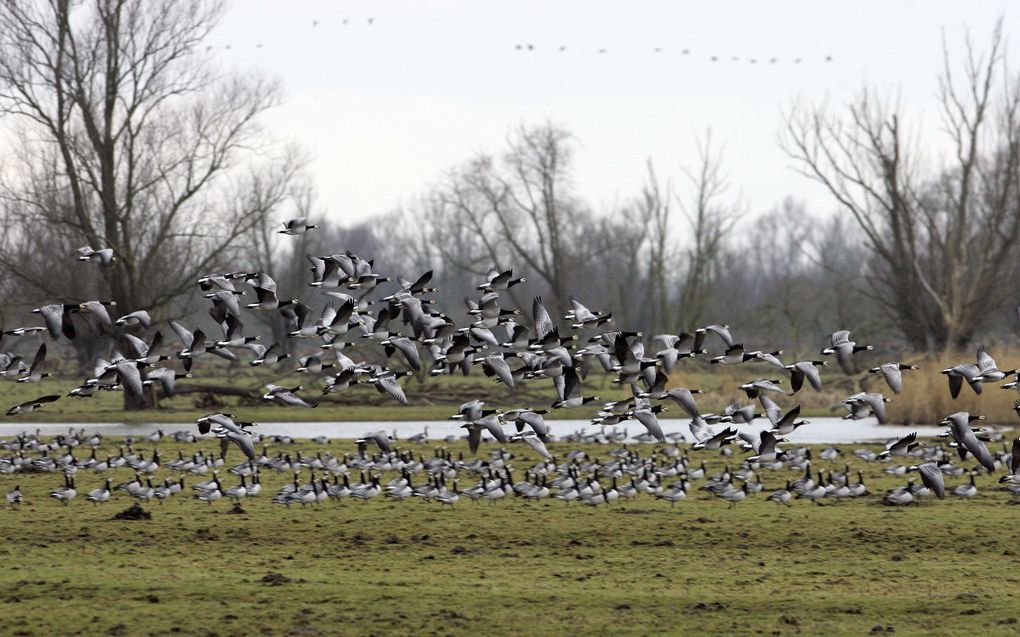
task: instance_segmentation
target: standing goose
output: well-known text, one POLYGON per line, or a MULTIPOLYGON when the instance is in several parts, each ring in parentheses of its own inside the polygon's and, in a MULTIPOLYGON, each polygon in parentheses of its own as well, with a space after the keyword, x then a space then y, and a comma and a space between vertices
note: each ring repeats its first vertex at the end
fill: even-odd
POLYGON ((778 505, 782 504, 783 505, 790 506, 790 500, 792 499, 793 495, 790 489, 790 481, 787 480, 785 488, 779 489, 774 492, 765 499, 774 502, 778 505))
POLYGON ((952 495, 969 499, 976 497, 979 493, 975 484, 975 471, 969 471, 969 484, 959 485, 952 489, 951 494, 952 495))
POLYGON ((64 486, 58 488, 49 495, 59 500, 65 507, 70 501, 76 497, 77 493, 74 482, 74 478, 66 475, 64 477, 64 486))
POLYGON ((97 504, 106 502, 109 500, 111 493, 111 479, 107 477, 103 487, 95 489, 89 492, 87 496, 86 500, 97 504))

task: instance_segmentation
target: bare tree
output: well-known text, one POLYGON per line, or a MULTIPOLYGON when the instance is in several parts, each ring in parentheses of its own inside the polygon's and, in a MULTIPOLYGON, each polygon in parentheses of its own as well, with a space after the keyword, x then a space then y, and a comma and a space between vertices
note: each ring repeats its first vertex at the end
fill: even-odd
POLYGON ((635 205, 650 228, 648 240, 648 273, 646 306, 649 312, 648 325, 651 333, 661 333, 674 327, 674 322, 668 319, 671 313, 670 302, 670 284, 672 260, 671 229, 672 212, 671 205, 673 195, 670 183, 660 186, 652 161, 646 163, 648 173, 640 195, 635 205))
POLYGON ((88 274, 103 277, 102 295, 116 302, 121 313, 143 308, 157 314, 192 286, 197 277, 232 257, 238 239, 266 220, 266 215, 286 197, 288 183, 302 163, 290 149, 278 153, 260 139, 259 115, 278 102, 278 84, 255 75, 219 77, 199 52, 200 45, 219 18, 225 5, 207 0, 98 0, 94 2, 50 1, 0 3, 0 111, 19 126, 19 142, 0 186, 7 229, 0 261, 15 276, 46 297, 80 297, 82 286, 69 290, 54 285, 52 258, 71 260, 75 244, 113 249, 119 260, 99 274, 93 268, 88 274), (55 252, 38 254, 40 237, 59 237, 55 252))
POLYGON ((695 167, 683 169, 690 188, 687 198, 678 193, 676 200, 687 221, 691 235, 691 243, 685 251, 685 268, 681 287, 679 321, 677 329, 694 326, 705 318, 705 311, 712 295, 713 279, 717 276, 725 241, 742 211, 740 204, 728 200, 729 183, 722 170, 722 153, 713 148, 710 131, 698 142, 699 160, 695 167))
POLYGON ((510 133, 507 149, 499 159, 483 153, 450 173, 428 198, 437 249, 455 266, 478 275, 494 264, 504 267, 513 266, 538 276, 551 292, 548 302, 559 314, 565 309, 571 272, 581 270, 589 256, 576 249, 590 213, 573 193, 572 178, 573 143, 569 132, 547 123, 536 126, 521 126, 510 133))
MULTIPOLYGON (((223 4, 202 0, 99 0, 89 3, 52 0, 36 3, 13 2, 0 4, 0 111, 21 125, 22 138, 2 185, 5 213, 21 220, 7 240, 17 246, 20 232, 39 227, 96 248, 111 247, 120 259, 103 273, 109 294, 123 312, 144 308, 156 311, 187 290, 198 276, 224 260, 240 237, 265 220, 265 215, 285 198, 287 184, 301 163, 295 153, 273 153, 261 139, 257 116, 278 102, 278 85, 259 76, 219 77, 199 54, 200 44, 221 15, 223 4)), ((17 251, 0 256, 15 275, 28 279, 44 293, 58 292, 20 266, 17 251)))
POLYGON ((1020 235, 1020 85, 1006 63, 1001 19, 994 29, 988 52, 979 52, 968 34, 961 76, 954 72, 948 45, 944 43, 944 64, 939 86, 943 125, 951 150, 949 159, 926 170, 904 127, 899 105, 881 99, 868 88, 840 114, 821 106, 798 104, 786 117, 783 145, 800 171, 823 184, 860 227, 873 257, 870 276, 877 301, 914 348, 944 348, 965 345, 980 327, 1013 295, 1011 280, 1017 257, 1016 243, 1020 235))

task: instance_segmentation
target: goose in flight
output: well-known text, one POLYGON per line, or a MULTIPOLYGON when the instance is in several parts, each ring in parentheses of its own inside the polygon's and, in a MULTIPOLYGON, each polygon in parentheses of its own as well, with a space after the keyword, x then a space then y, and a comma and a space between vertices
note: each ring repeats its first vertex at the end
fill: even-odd
POLYGON ((67 304, 57 303, 55 304, 49 304, 32 310, 32 313, 40 314, 46 323, 46 327, 51 337, 55 340, 62 334, 69 340, 73 340, 76 335, 70 314, 78 306, 75 304, 67 304))
POLYGON ((973 416, 966 412, 955 412, 941 422, 949 425, 953 437, 959 447, 964 449, 975 457, 981 465, 990 472, 994 472, 996 467, 994 458, 985 445, 970 427, 970 422, 977 420, 983 420, 985 416, 973 416))
POLYGON ((396 437, 388 434, 382 430, 365 433, 362 437, 356 440, 359 450, 363 450, 369 442, 374 443, 381 450, 386 453, 390 453, 392 446, 390 442, 396 440, 396 437))
POLYGON ((391 370, 383 370, 373 375, 369 380, 376 388, 380 392, 388 395, 395 399, 402 405, 408 405, 409 402, 402 388, 397 380, 398 376, 412 375, 412 371, 395 372, 391 370))
POLYGON ((105 301, 91 300, 79 304, 70 310, 73 312, 78 312, 90 325, 96 333, 102 333, 109 330, 114 326, 106 308, 116 306, 116 301, 105 301))
POLYGON ((850 340, 850 332, 847 330, 841 330, 829 335, 830 346, 821 350, 822 355, 835 355, 840 366, 846 373, 851 373, 850 359, 853 355, 862 351, 868 351, 873 349, 873 345, 859 345, 854 341, 850 340))
POLYGON ((42 343, 39 347, 28 370, 22 375, 18 377, 17 382, 22 383, 32 383, 39 382, 41 379, 52 375, 48 372, 42 372, 41 368, 46 356, 47 350, 46 344, 42 343))
POLYGON ((306 218, 302 217, 288 220, 282 223, 283 229, 277 232, 281 234, 292 235, 300 235, 314 229, 319 229, 318 225, 306 223, 306 218))
POLYGON ((13 406, 7 410, 6 415, 11 416, 26 413, 30 413, 41 408, 46 404, 59 400, 60 395, 47 395, 13 406))
POLYGON ((214 413, 198 419, 196 423, 201 434, 211 433, 220 439, 221 454, 225 456, 230 443, 235 444, 244 454, 250 462, 254 462, 256 458, 256 452, 251 435, 245 428, 255 425, 252 423, 237 423, 230 414, 214 413))
POLYGON ((575 329, 592 326, 599 326, 612 321, 612 313, 593 312, 572 297, 569 301, 572 309, 564 317, 565 320, 572 321, 571 327, 575 329))
POLYGON ((924 485, 941 500, 945 498, 945 487, 943 474, 940 468, 940 463, 931 461, 916 465, 908 468, 908 472, 913 471, 917 471, 921 476, 924 485))
POLYGON ((876 374, 881 374, 887 384, 894 393, 898 395, 902 392, 902 371, 913 370, 917 370, 919 366, 906 364, 898 362, 890 362, 874 368, 869 369, 869 373, 876 374))
POLYGON ((304 388, 300 386, 288 389, 271 383, 264 385, 267 391, 262 397, 264 401, 268 401, 276 402, 282 405, 309 408, 317 406, 317 403, 310 403, 293 393, 304 388))
POLYGON ((1000 478, 999 482, 1007 484, 1020 485, 1020 438, 1015 438, 1012 443, 1011 452, 1009 459, 1009 469, 1010 473, 1000 478))
POLYGON ((913 432, 901 438, 885 445, 885 450, 878 454, 877 459, 883 461, 890 457, 903 456, 908 456, 911 452, 922 444, 916 441, 917 433, 913 432))
POLYGON ((149 313, 145 310, 136 310, 136 311, 126 314, 118 318, 115 322, 115 326, 128 326, 139 325, 144 328, 147 329, 151 327, 151 318, 149 313))
POLYGON ((513 268, 501 272, 498 268, 493 267, 488 270, 485 282, 477 286, 476 289, 488 292, 493 291, 497 292, 506 290, 516 285, 524 283, 528 280, 524 277, 513 279, 513 268))
POLYGON ((551 460, 552 456, 539 436, 534 432, 517 433, 509 438, 509 442, 524 442, 546 460, 551 460))
POLYGON ((827 361, 821 361, 803 360, 784 367, 791 373, 791 388, 793 393, 796 393, 802 388, 805 378, 814 390, 821 391, 822 387, 820 375, 818 367, 827 365, 827 361))
POLYGON ((98 250, 94 250, 88 245, 80 247, 77 251, 79 256, 77 258, 79 261, 99 264, 104 269, 109 267, 118 259, 111 248, 105 248, 98 250))
POLYGON ((986 351, 984 347, 979 347, 977 351, 977 364, 981 381, 999 381, 1015 373, 1020 373, 1020 370, 1012 370, 1004 371, 999 369, 995 361, 986 351))

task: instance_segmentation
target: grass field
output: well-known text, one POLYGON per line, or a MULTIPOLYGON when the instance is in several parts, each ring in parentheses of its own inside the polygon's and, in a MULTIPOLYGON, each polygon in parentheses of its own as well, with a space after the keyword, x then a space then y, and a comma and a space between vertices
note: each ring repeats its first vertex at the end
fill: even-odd
MULTIPOLYGON (((807 634, 991 635, 1020 633, 1017 514, 991 476, 978 477, 982 495, 972 501, 933 501, 902 510, 877 505, 878 496, 836 505, 814 506, 801 501, 780 509, 759 494, 733 509, 697 491, 675 507, 647 496, 609 508, 509 499, 476 505, 464 498, 451 510, 417 500, 284 508, 270 503, 271 495, 290 475, 264 474, 265 492, 244 504, 244 515, 230 515, 225 500, 211 506, 180 495, 163 505, 145 505, 154 515, 150 521, 113 521, 112 516, 131 502, 120 492, 106 505, 92 506, 81 495, 66 508, 45 495, 61 482, 58 474, 0 475, 4 493, 19 482, 28 500, 21 508, 1 510, 0 635, 494 635, 807 634)), ((850 459, 852 468, 862 468, 872 494, 905 482, 880 473, 882 465, 850 459)), ((538 458, 515 444, 513 465, 520 474, 538 458)), ((82 470, 78 478, 79 493, 101 485, 102 476, 82 470)), ((763 474, 766 487, 781 487, 791 473, 763 474)), ((703 451, 710 472, 721 468, 727 459, 703 451)), ((327 449, 334 454, 352 450, 352 444, 335 441, 327 449)), ((315 447, 303 442, 284 450, 314 453, 315 447)), ((559 455, 579 446, 554 443, 551 450, 559 455)), ((161 443, 165 457, 176 453, 176 443, 161 443)), ((212 450, 215 442, 207 440, 186 447, 212 450)), ((610 448, 591 446, 588 452, 605 457, 610 448)), ((116 470, 114 479, 127 480, 131 472, 116 470)))

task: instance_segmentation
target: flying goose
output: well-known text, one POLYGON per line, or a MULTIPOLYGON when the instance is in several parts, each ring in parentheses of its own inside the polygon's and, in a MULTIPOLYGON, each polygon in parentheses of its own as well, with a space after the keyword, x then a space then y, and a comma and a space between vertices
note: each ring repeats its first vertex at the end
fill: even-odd
POLYGON ((40 314, 46 323, 46 328, 51 336, 55 341, 62 334, 69 340, 73 340, 76 335, 75 329, 71 319, 70 314, 77 306, 76 304, 68 304, 57 303, 45 305, 32 310, 32 313, 40 314))
POLYGON ((86 245, 77 249, 78 255, 77 260, 84 262, 96 263, 104 269, 109 267, 118 259, 111 248, 106 248, 95 250, 86 245))
POLYGON ((17 382, 22 383, 33 383, 38 382, 43 378, 51 376, 49 372, 42 373, 41 368, 46 356, 47 350, 46 344, 42 343, 39 347, 28 370, 22 375, 18 377, 17 382))
POLYGON ((970 421, 984 419, 984 416, 972 416, 967 412, 956 412, 941 422, 950 426, 952 434, 957 444, 975 457, 989 472, 995 472, 995 461, 985 444, 975 435, 970 426, 970 421))
POLYGON ((226 456, 228 444, 232 442, 241 450, 250 462, 254 462, 256 458, 254 443, 250 433, 245 429, 254 425, 255 423, 237 423, 230 414, 213 413, 196 420, 199 430, 201 434, 211 433, 220 439, 220 446, 222 457, 226 456))
POLYGON ((517 279, 513 279, 513 268, 501 272, 497 267, 493 267, 488 270, 485 282, 477 286, 477 290, 488 291, 503 291, 520 283, 524 283, 528 280, 523 277, 517 279))
POLYGON ((146 329, 148 329, 151 325, 151 318, 149 314, 146 310, 136 310, 136 311, 126 314, 120 317, 115 321, 115 325, 119 326, 128 325, 126 326, 139 325, 146 329))
POLYGON ((577 408, 590 402, 600 400, 599 396, 582 396, 582 391, 581 382, 575 370, 570 367, 563 369, 562 377, 562 390, 559 384, 556 385, 559 395, 559 399, 552 404, 552 409, 567 408, 577 408))
POLYGON ((363 450, 368 443, 372 442, 384 452, 389 453, 392 448, 390 442, 396 440, 396 437, 388 434, 385 431, 379 430, 364 434, 362 437, 356 440, 359 450, 363 450))
POLYGON ((978 348, 977 353, 977 364, 980 375, 981 381, 998 381, 1003 379, 1010 375, 1020 372, 1020 370, 1011 370, 1005 371, 999 370, 994 360, 986 351, 983 346, 978 348))
POLYGON ((277 232, 281 234, 292 235, 300 235, 310 230, 319 228, 319 226, 314 224, 308 225, 305 217, 298 217, 282 222, 283 229, 277 232))
POLYGON ((373 375, 369 380, 376 388, 381 393, 386 394, 397 400, 401 405, 408 405, 409 402, 402 388, 397 380, 398 376, 404 376, 413 374, 413 371, 407 371, 397 372, 390 370, 383 370, 373 375))
POLYGON ((150 384, 159 383, 163 391, 163 397, 172 397, 174 393, 176 380, 193 377, 189 372, 181 373, 171 368, 164 367, 160 367, 147 373, 147 377, 143 384, 152 385, 150 384))
POLYGON ((289 353, 283 352, 281 346, 277 343, 267 347, 257 343, 254 343, 246 346, 255 354, 256 358, 249 363, 252 366, 271 365, 290 357, 289 353))
POLYGON ((873 345, 859 345, 854 341, 850 340, 850 332, 847 330, 840 330, 831 334, 829 338, 830 342, 830 346, 821 350, 821 354, 826 355, 835 355, 840 366, 846 373, 851 373, 850 360, 852 355, 862 351, 873 350, 873 345))
POLYGON ((303 386, 298 386, 290 389, 270 383, 264 386, 267 391, 262 398, 265 401, 273 401, 286 406, 291 406, 311 408, 317 406, 318 403, 310 403, 297 396, 294 392, 301 390, 303 386))
POLYGON ((877 457, 878 460, 883 461, 891 457, 900 457, 909 455, 910 452, 922 444, 916 441, 917 435, 915 431, 903 437, 886 444, 884 450, 877 457))
POLYGON ((704 390, 700 389, 674 388, 655 397, 659 400, 671 399, 679 405, 683 410, 689 414, 692 419, 696 419, 700 417, 700 413, 693 394, 703 394, 704 390))
POLYGON ((869 373, 875 374, 880 373, 889 387, 898 395, 902 392, 902 377, 901 372, 908 370, 917 370, 919 366, 895 362, 890 362, 874 368, 869 369, 869 373))
POLYGON ((820 392, 822 387, 818 366, 823 366, 827 365, 827 361, 821 361, 803 360, 784 367, 791 373, 791 388, 793 393, 797 393, 801 388, 805 379, 807 379, 812 388, 820 392))
POLYGON ((552 459, 552 456, 539 436, 534 432, 528 432, 524 433, 519 433, 514 435, 509 438, 509 442, 524 442, 540 455, 547 460, 552 459))
POLYGON ((982 393, 982 379, 981 372, 977 364, 970 363, 963 363, 947 369, 943 369, 941 373, 947 376, 951 396, 955 400, 959 395, 964 379, 975 393, 979 395, 982 393))
POLYGON ((6 415, 11 416, 26 413, 30 413, 41 408, 46 404, 60 399, 60 395, 47 395, 13 406, 7 410, 6 415))
POLYGON ((923 484, 939 499, 944 499, 945 495, 945 488, 943 475, 938 462, 926 462, 921 464, 908 467, 908 472, 913 471, 918 471, 921 476, 923 484))
POLYGON ((593 312, 572 297, 569 300, 572 309, 564 317, 565 320, 572 321, 571 327, 574 329, 591 326, 600 326, 607 322, 612 322, 612 313, 605 314, 601 311, 593 312))

